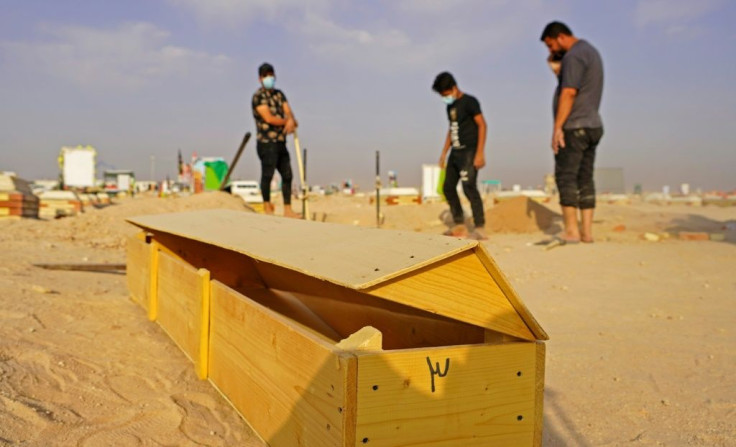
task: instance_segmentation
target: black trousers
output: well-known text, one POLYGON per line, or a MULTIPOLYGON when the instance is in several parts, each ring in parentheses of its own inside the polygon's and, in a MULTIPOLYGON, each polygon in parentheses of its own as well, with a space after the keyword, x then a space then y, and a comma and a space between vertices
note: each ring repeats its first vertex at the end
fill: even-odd
POLYGON ((460 224, 464 223, 464 214, 457 191, 457 182, 461 181, 464 194, 470 201, 475 227, 482 228, 485 223, 485 218, 483 210, 483 205, 480 193, 477 187, 477 175, 478 171, 473 164, 475 155, 475 151, 467 148, 459 150, 452 149, 447 161, 445 180, 443 187, 443 192, 448 202, 455 223, 460 224))
POLYGON ((270 202, 270 184, 276 170, 278 170, 282 180, 282 192, 285 205, 290 205, 291 201, 292 184, 293 176, 290 163, 290 157, 285 142, 277 142, 267 143, 257 142, 257 153, 261 163, 261 190, 264 202, 270 202))
POLYGON ((560 149, 555 156, 555 175, 557 186, 560 196, 560 205, 565 206, 586 209, 596 208, 596 195, 593 175, 596 149, 603 135, 603 128, 580 128, 576 129, 564 130, 565 147, 560 149))

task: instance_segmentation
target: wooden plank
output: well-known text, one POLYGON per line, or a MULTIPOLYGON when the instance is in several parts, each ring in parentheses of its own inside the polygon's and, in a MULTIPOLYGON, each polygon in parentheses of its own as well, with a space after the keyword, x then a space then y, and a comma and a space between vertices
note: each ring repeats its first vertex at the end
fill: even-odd
POLYGON ((374 327, 366 326, 343 340, 336 344, 337 348, 348 351, 382 351, 382 333, 374 327))
POLYGON ((498 285, 489 274, 477 256, 472 251, 458 254, 448 259, 366 290, 369 294, 408 305, 430 312, 439 314, 474 325, 526 340, 536 339, 498 285))
POLYGON ((32 208, 35 206, 31 203, 26 203, 22 201, 0 201, 0 209, 23 210, 24 208, 29 209, 27 208, 32 208))
POLYGON ((254 288, 240 288, 236 290, 240 293, 275 312, 276 312, 302 325, 314 333, 324 338, 332 344, 343 337, 338 333, 318 315, 311 309, 291 293, 265 288, 254 288))
POLYGON ((391 307, 363 305, 367 303, 375 304, 381 300, 372 300, 348 301, 328 299, 304 294, 294 293, 293 295, 304 302, 312 311, 333 328, 344 338, 365 326, 374 326, 383 333, 383 349, 400 349, 474 343, 481 343, 483 339, 483 329, 439 316, 398 305, 391 307))
POLYGON ((158 305, 158 296, 159 262, 159 257, 160 251, 158 242, 154 240, 149 244, 150 250, 150 258, 149 289, 148 314, 149 321, 155 321, 157 317, 158 305))
POLYGON ((313 277, 355 289, 361 289, 422 267, 460 252, 472 249, 477 245, 477 241, 416 233, 304 221, 230 210, 209 210, 138 217, 127 220, 135 225, 153 232, 171 234, 213 245, 245 254, 260 262, 266 262, 308 274, 313 277))
POLYGON ((501 344, 522 341, 520 339, 513 337, 497 332, 489 330, 484 330, 484 344, 501 344))
POLYGON ((362 292, 349 289, 290 270, 269 264, 261 263, 256 266, 264 282, 272 288, 291 292, 322 320, 337 332, 340 338, 344 338, 366 326, 372 325, 383 333, 383 349, 397 349, 464 344, 482 343, 484 338, 482 328, 383 299, 362 292))
POLYGON ((165 233, 154 232, 152 236, 158 243, 161 250, 186 262, 196 268, 203 268, 209 271, 212 278, 224 283, 232 288, 247 287, 263 287, 264 285, 256 269, 255 263, 252 258, 245 256, 240 253, 188 239, 165 233))
POLYGON ((502 345, 486 345, 423 349, 363 354, 358 354, 358 377, 356 435, 356 445, 378 445, 384 447, 415 446, 430 447, 531 446, 535 436, 537 343, 520 342, 502 345))
POLYGON ((15 207, 0 207, 0 215, 7 217, 36 217, 38 214, 38 209, 26 207, 27 208, 15 207))
POLYGON ((37 263, 32 265, 37 267, 49 270, 79 271, 98 272, 117 272, 126 270, 126 264, 116 263, 90 263, 37 263))
POLYGON ((210 320, 210 307, 211 279, 210 272, 205 269, 198 269, 199 284, 198 291, 201 296, 201 328, 200 335, 199 358, 197 363, 198 377, 203 380, 208 378, 209 362, 209 342, 210 320))
POLYGON ((544 343, 538 341, 536 344, 536 368, 535 387, 536 391, 534 425, 534 434, 533 447, 542 447, 543 441, 543 412, 544 394, 545 378, 546 356, 546 347, 544 343))
POLYGON ((157 322, 169 335, 172 339, 197 366, 197 371, 200 371, 199 364, 203 317, 202 290, 202 278, 198 270, 164 252, 159 252, 158 257, 159 268, 158 273, 157 306, 157 322))
POLYGON ((337 445, 341 447, 355 447, 360 445, 357 439, 357 429, 356 425, 358 402, 357 398, 358 382, 358 362, 355 356, 350 355, 342 358, 348 359, 343 363, 347 365, 342 388, 344 395, 344 404, 341 414, 343 415, 342 422, 343 443, 337 445))
POLYGON ((149 307, 150 279, 151 268, 150 270, 151 253, 150 246, 143 240, 141 240, 136 236, 128 238, 126 245, 126 253, 127 257, 126 268, 127 283, 129 292, 132 299, 147 311, 149 307))
POLYGON ((260 436, 273 446, 354 446, 355 440, 350 427, 355 423, 345 419, 351 415, 349 407, 356 403, 347 385, 355 382, 356 365, 357 360, 352 354, 341 352, 324 340, 301 328, 286 318, 248 299, 218 281, 212 281, 210 335, 209 379, 233 404, 260 436))
POLYGON ((534 317, 513 288, 510 283, 485 247, 481 244, 475 250, 478 257, 490 275, 507 298, 516 311, 524 321, 537 340, 549 340, 548 335, 534 317))

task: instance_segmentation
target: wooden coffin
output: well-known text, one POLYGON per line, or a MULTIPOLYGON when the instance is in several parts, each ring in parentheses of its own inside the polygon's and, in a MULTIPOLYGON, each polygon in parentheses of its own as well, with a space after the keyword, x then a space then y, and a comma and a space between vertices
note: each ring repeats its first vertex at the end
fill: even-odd
POLYGON ((129 220, 145 231, 128 242, 128 282, 131 296, 162 327, 193 362, 200 377, 208 379, 229 401, 270 446, 541 446, 545 333, 518 297, 483 246, 477 242, 439 236, 301 221, 234 211, 218 210, 140 217, 129 220))

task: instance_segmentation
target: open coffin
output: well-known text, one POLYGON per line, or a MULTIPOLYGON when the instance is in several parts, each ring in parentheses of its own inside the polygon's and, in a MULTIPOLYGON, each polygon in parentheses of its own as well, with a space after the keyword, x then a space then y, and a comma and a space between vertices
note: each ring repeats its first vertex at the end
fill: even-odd
POLYGON ((210 379, 263 438, 273 446, 405 446, 540 445, 545 334, 502 275, 486 250, 476 242, 438 236, 299 221, 240 212, 220 210, 138 217, 130 220, 147 234, 129 242, 128 275, 131 294, 170 335, 196 365, 200 377, 210 379))

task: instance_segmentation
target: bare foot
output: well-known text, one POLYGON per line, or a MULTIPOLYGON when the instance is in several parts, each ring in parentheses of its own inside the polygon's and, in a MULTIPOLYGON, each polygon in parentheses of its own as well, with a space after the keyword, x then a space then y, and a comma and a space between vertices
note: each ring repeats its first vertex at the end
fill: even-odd
POLYGON ((302 218, 302 214, 294 212, 290 207, 286 207, 285 206, 283 215, 284 217, 293 218, 302 218))
POLYGON ((479 241, 483 241, 488 240, 488 238, 483 229, 484 228, 480 228, 476 227, 473 231, 469 233, 467 237, 470 239, 478 240, 479 241))
POLYGON ((466 226, 462 224, 456 224, 443 233, 445 235, 455 237, 467 237, 468 235, 468 230, 466 226))
POLYGON ((275 211, 275 208, 273 204, 269 202, 264 202, 264 213, 269 215, 273 215, 275 211))

